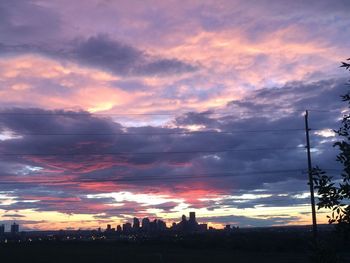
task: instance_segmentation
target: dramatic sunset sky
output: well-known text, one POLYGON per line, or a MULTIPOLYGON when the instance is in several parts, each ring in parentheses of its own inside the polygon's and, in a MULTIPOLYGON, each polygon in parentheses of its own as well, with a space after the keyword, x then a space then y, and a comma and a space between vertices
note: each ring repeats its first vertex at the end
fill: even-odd
MULTIPOLYGON (((305 109, 310 109, 311 138, 313 163, 336 175, 341 167, 335 161, 337 150, 332 147, 335 137, 331 129, 337 128, 344 105, 339 97, 349 89, 345 84, 350 74, 339 68, 340 62, 350 56, 350 0, 297 0, 289 1, 267 0, 142 1, 96 0, 0 0, 0 224, 20 223, 22 229, 104 228, 107 223, 116 225, 136 217, 159 218, 171 223, 190 211, 196 211, 199 222, 207 222, 217 227, 227 224, 246 226, 267 226, 311 223, 306 168, 305 138, 303 113, 305 109)), ((326 222, 324 211, 319 211, 318 222, 326 222)))

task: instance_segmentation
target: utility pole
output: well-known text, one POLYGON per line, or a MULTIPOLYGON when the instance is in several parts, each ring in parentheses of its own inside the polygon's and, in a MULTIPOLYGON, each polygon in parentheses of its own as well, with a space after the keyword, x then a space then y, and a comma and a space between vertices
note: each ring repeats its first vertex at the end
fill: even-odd
POLYGON ((306 110, 305 113, 305 122, 306 142, 307 155, 308 163, 308 173, 309 177, 310 195, 311 199, 312 217, 313 231, 313 235, 316 240, 317 237, 317 230, 316 211, 315 207, 314 190, 313 179, 312 168, 311 157, 310 146, 309 131, 310 131, 308 123, 308 110, 306 110))

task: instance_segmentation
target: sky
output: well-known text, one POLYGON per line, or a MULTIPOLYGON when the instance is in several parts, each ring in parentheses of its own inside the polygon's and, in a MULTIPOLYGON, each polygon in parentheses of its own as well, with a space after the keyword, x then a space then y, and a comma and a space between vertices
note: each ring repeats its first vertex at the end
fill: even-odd
MULTIPOLYGON (((339 96, 347 92, 348 72, 339 68, 340 62, 349 56, 350 2, 346 0, 279 1, 275 0, 133 1, 89 0, 79 1, 57 0, 0 0, 0 223, 7 226, 16 220, 24 230, 66 229, 90 229, 130 221, 135 216, 162 219, 169 224, 190 211, 195 211, 199 221, 219 228, 226 224, 250 227, 285 225, 302 225, 311 223, 305 146, 304 111, 310 109, 312 161, 332 175, 338 175, 341 168, 336 161, 337 150, 331 146, 337 139, 332 131, 338 127, 345 106, 339 96)), ((324 224, 326 211, 318 211, 318 221, 324 224)))

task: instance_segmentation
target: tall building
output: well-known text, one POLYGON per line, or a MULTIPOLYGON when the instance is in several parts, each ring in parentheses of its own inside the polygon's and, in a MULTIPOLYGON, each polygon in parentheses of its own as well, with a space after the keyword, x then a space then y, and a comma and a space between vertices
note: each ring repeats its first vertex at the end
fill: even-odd
POLYGON ((196 217, 195 212, 190 212, 189 215, 189 220, 187 226, 187 231, 191 232, 195 232, 198 231, 198 224, 196 220, 196 217))
POLYGON ((195 212, 189 212, 189 221, 192 222, 196 222, 196 217, 195 212))
POLYGON ((1 225, 0 226, 0 236, 4 235, 5 231, 5 225, 3 224, 1 225))
POLYGON ((206 232, 208 229, 208 225, 206 224, 199 224, 198 229, 200 232, 206 232))
POLYGON ((152 232, 152 233, 157 231, 157 219, 154 219, 154 220, 150 222, 150 224, 149 231, 152 232))
POLYGON ((149 218, 143 218, 142 221, 142 230, 145 231, 149 231, 150 227, 150 222, 149 218))
POLYGON ((165 222, 161 220, 157 220, 157 230, 160 231, 165 231, 167 227, 166 228, 166 223, 165 222))
POLYGON ((19 225, 14 222, 11 226, 11 234, 15 234, 19 233, 19 225))
POLYGON ((122 225, 123 231, 125 233, 130 233, 132 229, 131 223, 128 222, 122 225))
POLYGON ((134 217, 133 222, 133 227, 136 231, 137 230, 140 228, 140 222, 138 218, 134 217))

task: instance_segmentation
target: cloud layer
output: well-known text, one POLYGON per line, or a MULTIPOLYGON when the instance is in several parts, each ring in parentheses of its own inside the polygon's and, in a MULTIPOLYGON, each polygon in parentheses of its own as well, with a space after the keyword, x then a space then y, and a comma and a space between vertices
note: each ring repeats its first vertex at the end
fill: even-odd
MULTIPOLYGON (((340 169, 335 161, 336 152, 332 147, 334 137, 328 137, 327 130, 337 127, 342 105, 338 95, 345 92, 344 79, 321 81, 309 84, 298 82, 288 84, 284 87, 258 90, 246 98, 231 102, 220 112, 187 113, 176 117, 168 127, 154 127, 150 126, 128 127, 115 122, 109 117, 74 111, 9 108, 4 111, 0 119, 0 127, 3 138, 0 145, 2 161, 2 190, 9 202, 4 202, 1 207, 4 211, 20 211, 24 209, 58 212, 68 214, 87 214, 106 219, 116 217, 122 219, 132 215, 145 216, 165 216, 173 218, 184 211, 196 209, 215 218, 215 213, 245 209, 277 207, 302 207, 308 204, 306 177, 303 122, 302 109, 308 107, 316 109, 323 105, 334 111, 324 112, 311 111, 312 142, 315 164, 328 164, 324 168, 331 172, 340 169), (196 132, 191 127, 201 127, 196 132)), ((275 224, 273 213, 270 221, 261 221, 265 224, 275 224)), ((235 222, 235 217, 225 217, 230 222, 235 222)), ((4 217, 11 217, 9 212, 4 217)), ((295 214, 290 220, 295 220, 295 214)))
POLYGON ((0 2, 0 181, 0 221, 18 220, 28 228, 64 228, 68 226, 96 227, 102 224, 120 222, 134 216, 162 217, 170 221, 193 209, 201 218, 213 224, 231 223, 249 226, 303 223, 309 223, 304 144, 304 109, 310 109, 310 123, 312 130, 313 162, 336 174, 340 168, 335 161, 336 149, 332 148, 335 137, 330 129, 338 127, 343 107, 339 96, 347 91, 345 73, 337 69, 340 61, 346 56, 350 24, 348 1, 294 1, 288 4, 270 0, 258 1, 189 1, 180 5, 177 1, 146 1, 142 3, 130 1, 67 1, 15 0, 0 2))

